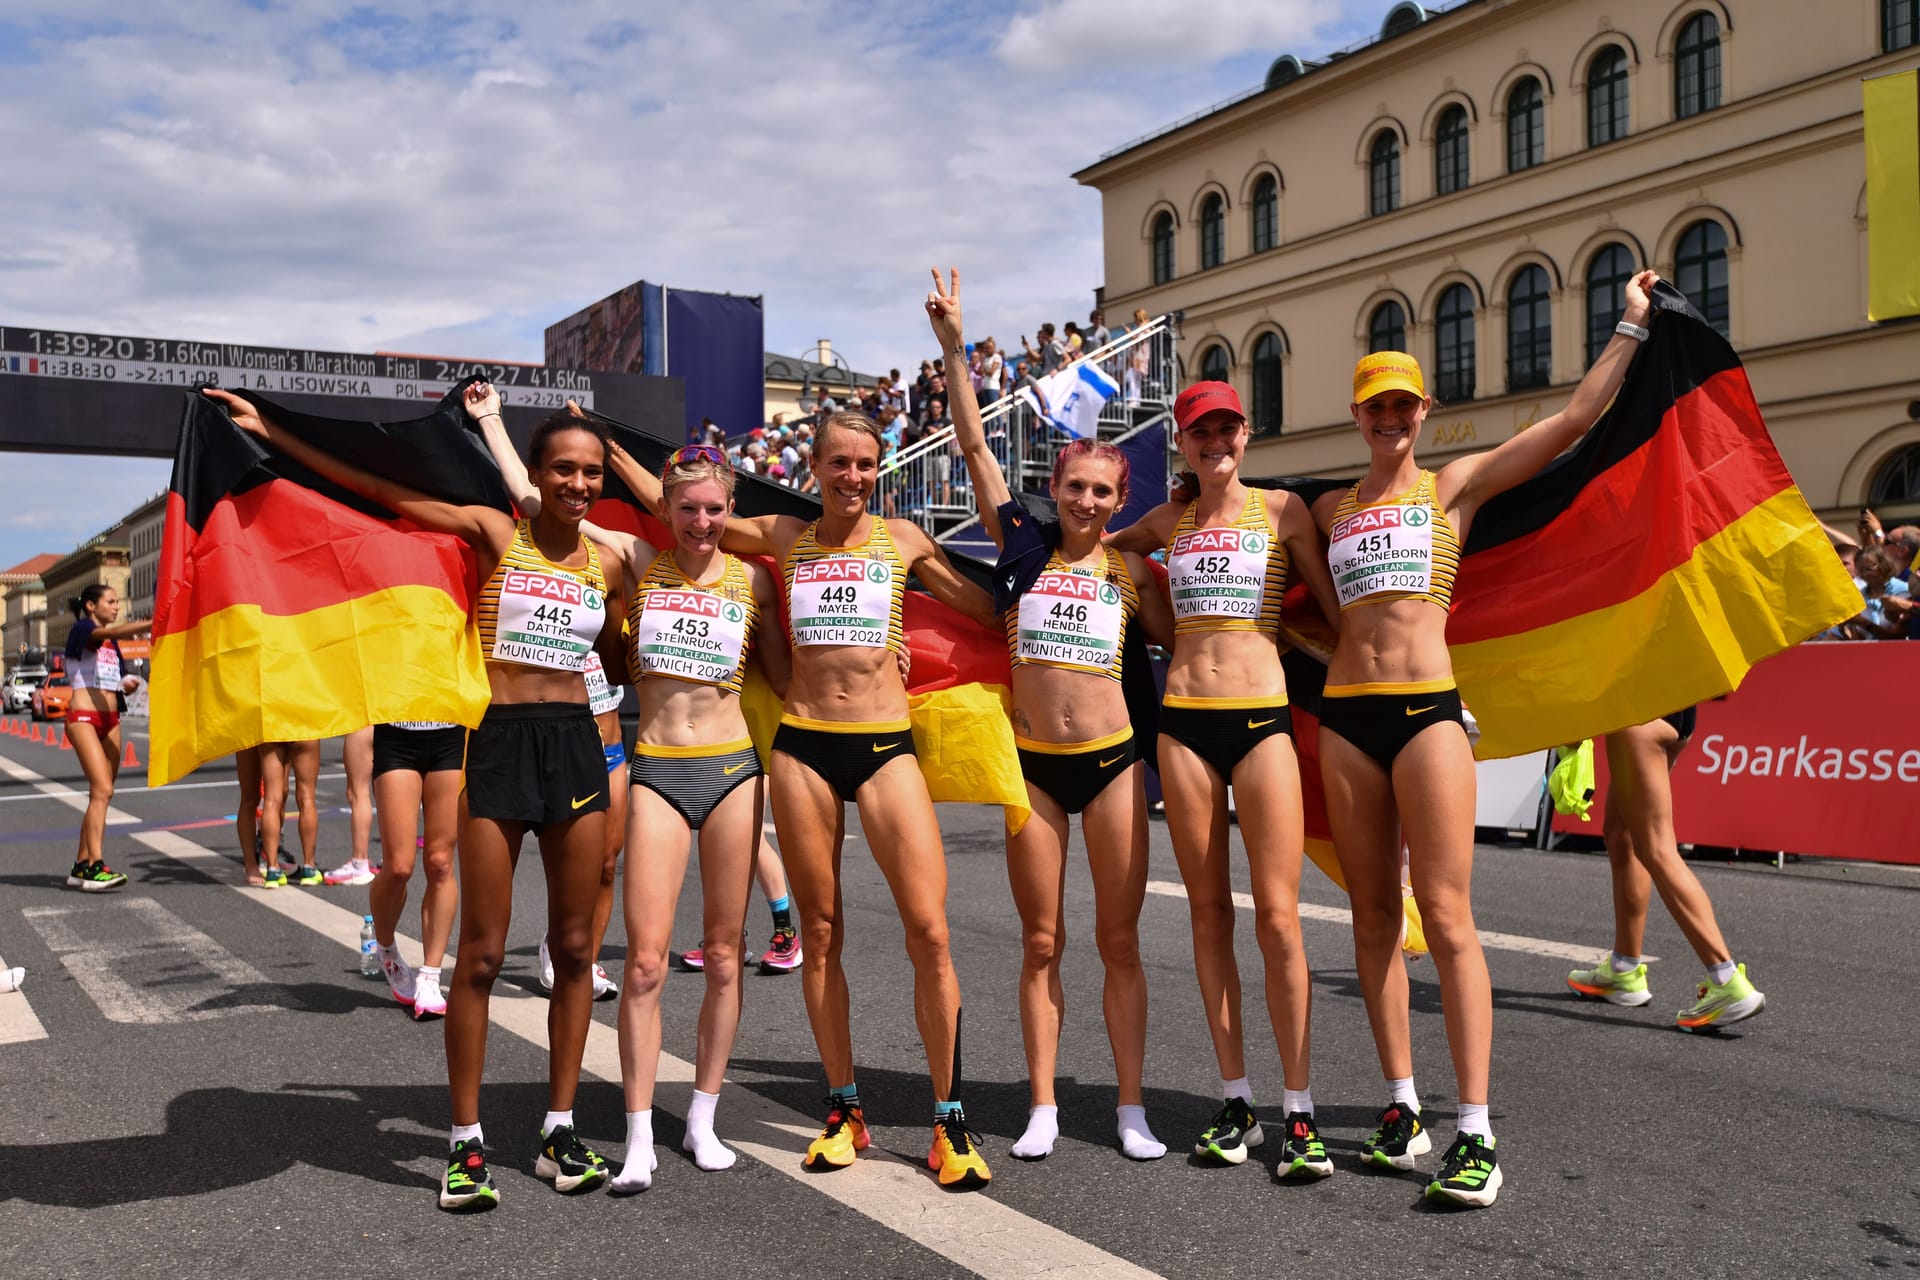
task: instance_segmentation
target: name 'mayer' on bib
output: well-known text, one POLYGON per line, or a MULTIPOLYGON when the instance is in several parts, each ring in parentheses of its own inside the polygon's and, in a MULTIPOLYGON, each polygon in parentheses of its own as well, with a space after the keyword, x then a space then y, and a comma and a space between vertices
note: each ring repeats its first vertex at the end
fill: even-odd
POLYGON ((605 602, 600 590, 567 575, 509 568, 501 574, 498 609, 493 646, 488 655, 492 660, 574 671, 581 671, 605 620, 605 602))
POLYGON ((1170 544, 1167 559, 1169 586, 1176 619, 1231 619, 1255 622, 1261 617, 1273 537, 1265 530, 1228 527, 1192 530, 1177 535, 1170 544))
POLYGON ((665 676, 701 683, 718 685, 730 682, 739 667, 747 636, 749 613, 744 605, 708 591, 653 588, 647 591, 637 624, 635 651, 637 665, 644 674, 665 676))
POLYGON ((1125 621, 1123 593, 1110 582, 1089 574, 1067 571, 1042 572, 1019 601, 1015 661, 1104 670, 1112 668, 1118 659, 1125 621))
POLYGON ((894 565, 887 560, 847 556, 832 556, 793 564, 789 606, 793 641, 796 646, 829 645, 887 647, 894 594, 894 565))
POLYGON ((1426 505, 1392 504, 1359 510, 1334 522, 1329 533, 1329 565, 1341 608, 1375 595, 1423 595, 1433 590, 1433 516, 1426 505))

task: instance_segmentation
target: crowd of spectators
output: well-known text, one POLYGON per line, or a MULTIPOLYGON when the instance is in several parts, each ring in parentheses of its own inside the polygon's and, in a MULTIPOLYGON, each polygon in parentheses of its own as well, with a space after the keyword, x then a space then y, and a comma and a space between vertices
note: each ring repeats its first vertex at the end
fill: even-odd
POLYGON ((1920 553, 1920 527, 1905 524, 1886 531, 1871 510, 1860 514, 1858 545, 1837 548, 1863 599, 1861 612, 1830 630, 1823 638, 1842 640, 1920 639, 1920 597, 1911 590, 1916 555, 1920 553))

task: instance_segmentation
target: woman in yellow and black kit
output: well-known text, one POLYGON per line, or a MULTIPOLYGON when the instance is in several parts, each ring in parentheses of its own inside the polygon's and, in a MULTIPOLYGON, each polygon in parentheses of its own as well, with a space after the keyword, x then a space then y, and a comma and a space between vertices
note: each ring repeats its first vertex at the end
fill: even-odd
MULTIPOLYGON (((791 682, 770 758, 775 827, 804 930, 803 995, 830 1090, 825 1128, 809 1147, 804 1164, 817 1172, 846 1167, 869 1141, 854 1077, 848 989, 840 958, 845 936, 839 869, 846 801, 857 804, 862 830, 900 911, 914 977, 915 1010, 935 1095, 934 1135, 928 1161, 944 1187, 980 1187, 990 1179, 955 1094, 959 1065, 960 993, 948 946, 945 849, 915 752, 899 658, 906 648, 902 611, 907 576, 914 574, 935 598, 991 626, 991 603, 985 592, 959 576, 929 537, 912 523, 867 514, 882 456, 879 427, 859 413, 831 414, 816 436, 813 466, 823 505, 819 521, 779 515, 729 518, 721 546, 736 555, 772 555, 781 566, 793 649, 791 682)), ((614 471, 645 503, 659 504, 660 481, 617 450, 614 471)))
POLYGON ((1299 928, 1298 895, 1305 840, 1300 783, 1278 637, 1280 609, 1290 572, 1298 573, 1330 616, 1336 612, 1310 512, 1293 494, 1249 489, 1238 476, 1249 433, 1239 398, 1225 382, 1201 382, 1182 391, 1174 406, 1179 449, 1199 484, 1199 497, 1190 503, 1164 503, 1109 541, 1130 551, 1165 548, 1176 638, 1160 718, 1159 758, 1169 832, 1189 899, 1196 970, 1221 1078, 1222 1107, 1194 1144, 1198 1157, 1238 1165, 1264 1140, 1247 1075, 1239 976, 1232 946, 1236 912, 1229 874, 1227 787, 1232 787, 1251 876, 1257 938, 1264 960, 1267 1001, 1282 1066, 1287 1132, 1277 1170, 1282 1177, 1322 1178, 1333 1171, 1314 1123, 1310 1087, 1310 977, 1299 928))
POLYGON ((454 505, 366 472, 307 444, 236 395, 209 389, 236 422, 303 465, 427 530, 459 537, 475 552, 483 585, 473 607, 491 693, 490 709, 468 739, 458 852, 461 889, 459 957, 448 995, 446 1045, 453 1125, 438 1203, 449 1210, 481 1210, 498 1202, 478 1117, 491 988, 504 959, 515 869, 525 832, 536 832, 546 876, 555 981, 549 1013, 549 1109, 542 1125, 534 1172, 564 1193, 588 1191, 607 1181, 607 1164, 577 1136, 572 1113, 593 999, 591 924, 606 851, 607 774, 582 669, 604 626, 618 628, 624 613, 624 577, 580 532, 586 513, 602 490, 607 446, 603 431, 560 411, 543 419, 530 440, 527 469, 543 500, 539 516, 520 520, 490 507, 454 505))
POLYGON ((1332 834, 1352 903, 1357 972, 1392 1100, 1362 1147, 1363 1160, 1380 1167, 1411 1169, 1432 1143, 1421 1123, 1411 1061, 1407 976, 1399 951, 1403 915, 1400 852, 1404 833, 1413 890, 1441 984, 1445 1023, 1461 1099, 1458 1132, 1426 1194, 1470 1206, 1491 1205, 1503 1181, 1487 1110, 1492 1024, 1491 986, 1470 906, 1476 776, 1445 638, 1453 581, 1472 520, 1481 503, 1531 477, 1588 430, 1617 391, 1651 314, 1648 293, 1656 276, 1643 271, 1626 286, 1626 316, 1565 409, 1485 452, 1458 458, 1436 473, 1420 469, 1412 452, 1431 407, 1417 361, 1403 352, 1379 352, 1361 359, 1354 372, 1352 413, 1371 456, 1367 473, 1352 489, 1325 494, 1315 504, 1342 613, 1340 635, 1328 671, 1321 718, 1322 769, 1332 834))
MULTIPOLYGON (((1117 1137, 1129 1159, 1157 1159, 1166 1152, 1147 1124, 1142 1091, 1148 995, 1137 935, 1148 872, 1147 814, 1141 761, 1122 688, 1122 663, 1129 629, 1137 625, 1163 644, 1171 640, 1171 618, 1162 587, 1141 559, 1101 544, 1108 521, 1126 500, 1128 465, 1125 455, 1110 444, 1081 439, 1068 444, 1055 460, 1052 487, 1059 522, 1045 527, 1012 496, 984 432, 970 379, 952 383, 955 433, 971 476, 983 525, 1001 551, 995 603, 1006 604, 1005 625, 1012 667, 1015 737, 1032 816, 1007 839, 1008 874, 1024 935, 1018 1000, 1032 1097, 1027 1127, 1010 1152, 1019 1159, 1041 1159, 1051 1153, 1060 1127, 1054 1085, 1064 1001, 1060 972, 1065 940, 1064 888, 1070 815, 1079 814, 1094 887, 1096 941, 1105 968, 1104 1011, 1118 1081, 1117 1137)), ((964 352, 958 270, 945 288, 937 270, 928 316, 943 352, 964 352)))

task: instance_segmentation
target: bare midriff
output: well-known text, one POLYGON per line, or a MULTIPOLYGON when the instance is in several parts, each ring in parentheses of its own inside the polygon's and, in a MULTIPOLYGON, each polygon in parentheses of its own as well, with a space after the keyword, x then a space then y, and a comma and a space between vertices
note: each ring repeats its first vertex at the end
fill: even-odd
POLYGON ((1341 613, 1341 632, 1328 670, 1328 684, 1409 683, 1453 678, 1446 638, 1447 611, 1431 601, 1402 599, 1352 605, 1341 613))
POLYGON ((1121 683, 1104 674, 1031 664, 1018 664, 1013 667, 1014 727, 1020 735, 1040 742, 1070 744, 1108 736, 1129 726, 1130 720, 1121 683))
POLYGON ((897 656, 891 648, 841 645, 795 646, 792 652, 792 677, 784 708, 789 714, 815 720, 857 722, 890 721, 906 718, 908 711, 906 690, 899 677, 897 656))
POLYGON ((640 681, 636 689, 639 710, 638 743, 653 746, 672 747, 703 746, 734 742, 749 734, 739 698, 722 687, 654 674, 640 681))
POLYGON ((1190 633, 1177 635, 1165 691, 1167 695, 1187 697, 1247 698, 1271 697, 1277 702, 1287 696, 1277 636, 1263 632, 1240 630, 1190 633))

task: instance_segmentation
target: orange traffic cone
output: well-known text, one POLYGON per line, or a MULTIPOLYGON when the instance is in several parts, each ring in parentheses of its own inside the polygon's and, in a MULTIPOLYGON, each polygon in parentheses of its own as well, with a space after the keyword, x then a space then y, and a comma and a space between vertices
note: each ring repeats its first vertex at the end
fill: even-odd
POLYGON ((59 749, 63 751, 70 751, 72 748, 63 723, 60 727, 60 732, 59 749))
POLYGON ((120 765, 123 769, 140 767, 140 762, 136 754, 133 741, 130 736, 125 743, 123 759, 120 765))
POLYGON ((37 721, 32 725, 32 732, 29 740, 37 743, 42 741, 41 728, 37 721))

